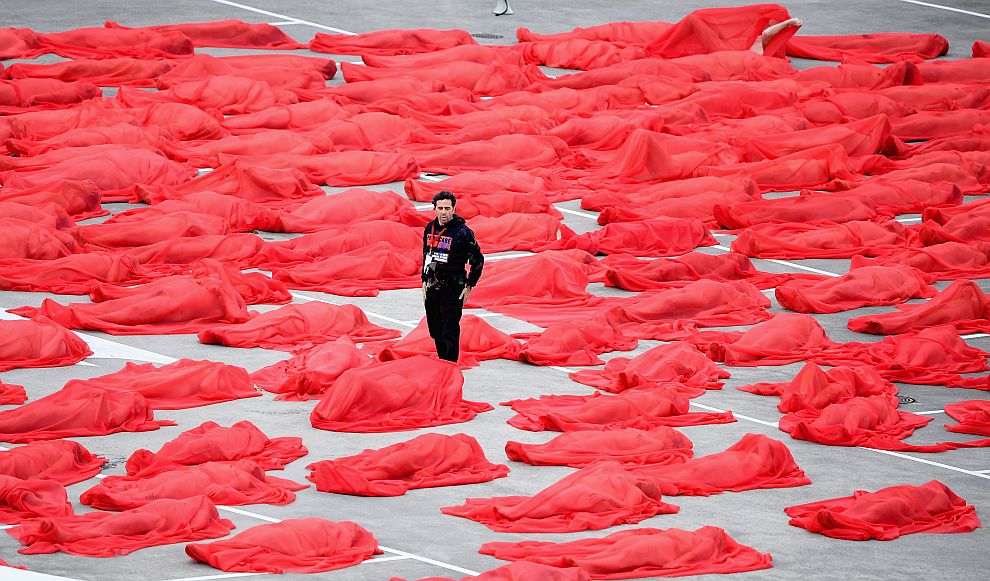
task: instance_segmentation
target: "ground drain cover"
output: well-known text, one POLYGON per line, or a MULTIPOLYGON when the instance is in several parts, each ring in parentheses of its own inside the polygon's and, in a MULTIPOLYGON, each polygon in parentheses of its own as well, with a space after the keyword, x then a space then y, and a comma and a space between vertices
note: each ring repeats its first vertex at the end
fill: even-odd
POLYGON ((906 404, 912 404, 917 402, 914 398, 905 396, 898 396, 899 402, 901 405, 906 404))
POLYGON ((488 39, 501 39, 505 36, 500 34, 495 33, 474 33, 470 35, 475 38, 488 39))

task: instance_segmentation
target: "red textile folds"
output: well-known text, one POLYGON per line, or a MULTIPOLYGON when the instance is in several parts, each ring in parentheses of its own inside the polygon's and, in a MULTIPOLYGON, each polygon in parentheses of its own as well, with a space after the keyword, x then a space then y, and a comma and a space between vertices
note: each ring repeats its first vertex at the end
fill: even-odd
POLYGON ((276 26, 265 23, 250 23, 233 19, 206 22, 186 23, 133 28, 124 26, 113 21, 105 21, 105 27, 109 29, 152 31, 161 33, 178 32, 190 38, 196 47, 221 47, 271 49, 294 49, 307 48, 307 46, 293 40, 276 26))
POLYGON ((479 413, 493 409, 489 404, 462 400, 463 377, 455 363, 418 356, 350 370, 341 375, 311 414, 311 424, 318 429, 349 432, 375 432, 398 431, 469 421, 479 413))
POLYGON ((713 213, 716 206, 733 204, 750 201, 751 197, 742 192, 730 194, 714 192, 701 194, 688 197, 681 197, 663 200, 645 205, 631 205, 627 206, 615 205, 606 206, 598 217, 599 224, 606 224, 616 222, 638 221, 656 217, 686 218, 702 220, 708 226, 713 228, 718 226, 713 213))
POLYGON ((77 242, 67 233, 44 225, 9 217, 0 218, 0 259, 17 259, 50 260, 66 256, 83 251, 77 242))
POLYGON ((190 237, 212 235, 225 235, 231 231, 223 218, 219 216, 186 211, 180 211, 135 221, 94 224, 75 227, 72 233, 82 243, 112 249, 140 246, 144 246, 180 237, 190 237))
POLYGON ((157 127, 138 127, 128 122, 104 127, 88 127, 73 129, 58 136, 39 141, 10 139, 6 144, 10 152, 28 156, 37 156, 67 148, 85 148, 98 145, 115 145, 161 151, 165 150, 169 135, 157 127))
POLYGON ((512 400, 500 404, 510 406, 518 414, 508 420, 509 424, 517 428, 530 431, 558 431, 565 432, 585 430, 613 430, 627 428, 652 429, 658 426, 669 426, 676 427, 735 422, 731 412, 719 413, 689 412, 689 396, 695 397, 704 391, 700 388, 690 388, 668 384, 646 389, 629 390, 617 395, 607 395, 597 392, 590 396, 562 395, 544 395, 538 399, 512 400))
POLYGON ((343 336, 357 342, 391 339, 400 336, 399 331, 372 324, 361 309, 353 305, 333 305, 315 301, 308 303, 287 305, 256 316, 244 324, 205 328, 198 335, 200 342, 208 344, 220 344, 240 348, 260 347, 287 351, 297 348, 328 342, 343 336))
POLYGON ((65 388, 14 409, 0 412, 0 440, 19 443, 60 438, 103 435, 125 431, 134 432, 156 430, 163 426, 177 425, 171 420, 155 420, 153 410, 141 394, 130 392, 113 392, 77 385, 65 388))
POLYGON ((616 192, 603 189, 587 192, 582 198, 581 207, 585 209, 603 210, 610 206, 637 206, 650 205, 674 199, 682 199, 686 201, 719 193, 734 197, 743 195, 751 199, 759 199, 759 193, 755 183, 746 179, 740 181, 708 176, 637 186, 633 188, 623 188, 616 192))
POLYGON ((883 68, 868 64, 862 64, 842 63, 837 66, 829 65, 814 67, 799 72, 793 79, 801 81, 823 81, 835 88, 878 89, 901 85, 916 80, 917 70, 913 63, 904 62, 883 68))
POLYGON ((0 474, 23 479, 43 479, 52 480, 66 486, 87 480, 100 472, 107 459, 92 454, 80 444, 67 440, 54 440, 33 442, 7 450, 0 450, 0 474))
POLYGON ((5 383, 0 379, 0 404, 5 405, 19 405, 25 403, 27 400, 27 393, 23 386, 14 384, 5 383))
POLYGON ((183 432, 178 436, 165 443, 156 454, 145 449, 138 449, 128 458, 125 467, 128 475, 140 478, 154 476, 182 466, 192 466, 215 462, 233 463, 242 460, 249 460, 264 470, 281 469, 287 464, 305 455, 307 451, 299 437, 282 437, 270 439, 251 422, 243 420, 228 427, 224 427, 212 421, 208 421, 195 428, 183 432))
POLYGON ((54 79, 36 79, 26 78, 14 80, 0 80, 0 112, 7 114, 13 114, 42 109, 58 108, 95 98, 101 95, 100 89, 93 84, 79 81, 67 83, 54 79))
POLYGON ((493 253, 511 250, 531 250, 555 243, 559 232, 566 231, 558 217, 547 214, 508 213, 497 217, 477 216, 468 222, 474 233, 483 253, 493 253))
MULTIPOLYGON (((937 182, 931 183, 908 179, 886 182, 868 182, 843 192, 842 196, 850 196, 875 205, 878 213, 883 214, 917 213, 931 207, 962 205, 962 191, 949 182, 937 182)), ((821 193, 810 190, 802 190, 801 195, 817 196, 821 193)))
POLYGON ((27 520, 6 532, 26 546, 18 551, 24 554, 47 554, 61 551, 73 555, 97 557, 124 555, 143 548, 226 536, 234 527, 233 522, 220 517, 214 504, 203 495, 181 500, 163 499, 123 513, 112 513, 96 511, 80 515, 42 518, 27 520))
POLYGON ((23 307, 9 311, 23 316, 46 317, 69 328, 98 330, 117 335, 162 334, 194 333, 221 323, 237 324, 251 318, 243 299, 230 284, 214 279, 187 279, 183 278, 164 288, 153 289, 149 292, 95 304, 79 303, 63 305, 46 298, 40 307, 23 307))
POLYGON ((602 370, 586 370, 575 372, 569 375, 574 381, 613 393, 619 393, 631 388, 649 388, 659 384, 677 384, 706 389, 720 389, 722 385, 721 379, 730 377, 729 373, 712 361, 690 344, 682 342, 674 342, 656 346, 633 358, 617 357, 610 359, 602 370))
POLYGON ((645 129, 637 129, 631 133, 607 164, 601 170, 604 176, 612 178, 621 183, 635 183, 677 180, 693 177, 699 168, 733 162, 739 160, 737 152, 727 145, 709 141, 676 136, 649 131, 645 129))
POLYGON ((516 135, 499 135, 488 140, 467 142, 462 144, 439 146, 424 151, 414 150, 410 151, 423 170, 436 173, 453 174, 465 171, 485 171, 503 168, 523 170, 552 167, 566 164, 570 153, 568 146, 559 138, 548 136, 516 135))
POLYGON ((139 263, 131 257, 95 252, 86 254, 72 254, 59 258, 39 260, 9 258, 0 260, 0 289, 78 295, 87 294, 100 283, 125 283, 142 272, 139 263))
POLYGON ((919 231, 919 236, 922 243, 927 246, 952 241, 967 244, 975 242, 990 242, 990 209, 985 206, 975 207, 971 204, 965 204, 962 213, 950 217, 940 224, 932 220, 926 220, 922 225, 919 231))
POLYGON ((150 92, 121 87, 114 100, 128 108, 142 108, 157 103, 183 103, 204 110, 214 109, 225 115, 233 115, 257 112, 278 104, 286 104, 298 102, 298 98, 287 90, 271 86, 267 82, 234 75, 216 75, 197 80, 180 83, 166 90, 150 92))
POLYGON ((283 204, 323 195, 323 190, 308 181, 303 173, 293 168, 273 169, 248 163, 239 157, 230 162, 194 179, 175 186, 137 187, 137 195, 142 201, 153 204, 169 199, 178 199, 200 192, 207 191, 239 198, 261 204, 283 204))
POLYGON ((520 55, 526 63, 579 70, 590 70, 645 57, 644 47, 640 46, 632 46, 620 47, 609 42, 580 39, 572 39, 560 41, 535 41, 521 45, 520 55))
POLYGON ((585 28, 577 27, 567 32, 550 34, 536 33, 525 27, 517 28, 516 35, 518 42, 559 41, 574 39, 596 40, 619 43, 649 43, 673 25, 671 23, 659 21, 625 22, 608 23, 585 28))
MULTIPOLYGON (((225 118, 222 125, 234 134, 248 133, 268 129, 307 129, 325 121, 350 117, 352 113, 340 105, 327 99, 317 101, 296 103, 287 105, 277 105, 265 110, 254 113, 225 118)), ((330 59, 319 59, 332 63, 330 59)))
POLYGON ((81 494, 80 502, 101 510, 126 510, 136 508, 160 499, 184 499, 204 495, 216 504, 232 505, 261 504, 285 505, 295 501, 294 491, 303 489, 309 486, 284 479, 266 475, 263 469, 250 460, 240 460, 235 463, 212 462, 191 466, 179 466, 152 476, 109 476, 81 494))
POLYGON ((406 214, 415 213, 415 208, 409 200, 391 192, 380 192, 359 188, 353 188, 333 195, 317 197, 290 210, 277 210, 272 212, 270 230, 281 232, 314 232, 323 230, 353 226, 369 221, 392 220, 402 221, 406 214))
POLYGON ((602 461, 613 461, 628 465, 664 465, 682 463, 693 455, 693 444, 686 436, 671 428, 660 426, 648 431, 631 428, 609 431, 589 430, 563 433, 544 444, 530 444, 508 441, 505 446, 506 456, 511 460, 523 462, 533 465, 563 465, 580 468, 602 461))
POLYGON ((972 49, 972 54, 973 58, 981 58, 990 57, 990 43, 979 40, 975 40, 972 49))
POLYGON ((612 286, 635 292, 683 287, 694 281, 707 280, 726 283, 734 281, 745 281, 762 290, 772 288, 802 275, 776 274, 759 271, 746 256, 733 252, 715 255, 698 252, 691 253, 665 260, 642 260, 630 255, 617 254, 606 257, 602 263, 607 267, 604 280, 606 286, 612 286))
POLYGON ((776 383, 759 383, 738 387, 739 390, 762 395, 780 395, 781 400, 777 407, 782 412, 794 412, 804 409, 822 409, 833 403, 839 403, 855 397, 881 396, 887 398, 893 406, 898 404, 896 387, 870 367, 852 367, 840 366, 824 371, 814 361, 805 364, 792 381, 776 383))
POLYGON ((139 86, 155 86, 154 80, 172 69, 172 65, 165 61, 151 61, 124 57, 126 58, 96 59, 84 59, 45 64, 19 63, 13 64, 3 71, 3 77, 15 79, 24 78, 53 78, 64 82, 83 81, 102 86, 118 86, 122 85, 139 86))
POLYGON ((657 218, 638 222, 626 222, 609 224, 598 230, 584 234, 567 237, 533 249, 538 252, 551 249, 579 249, 594 254, 614 254, 625 253, 640 256, 662 257, 684 254, 700 246, 711 246, 718 243, 701 220, 694 219, 657 218))
POLYGON ((796 36, 788 41, 786 47, 786 55, 825 61, 864 63, 889 63, 904 60, 932 59, 947 53, 949 45, 945 38, 936 34, 924 34, 888 32, 851 35, 827 36, 796 36))
POLYGON ((226 161, 243 155, 255 155, 259 156, 283 153, 297 155, 314 155, 326 153, 334 147, 328 136, 311 134, 306 136, 294 131, 282 130, 266 130, 260 132, 244 135, 236 135, 214 140, 179 142, 165 144, 162 149, 170 158, 196 167, 211 168, 219 166, 221 154, 226 161))
POLYGON ((75 364, 93 354, 88 345, 79 337, 65 328, 47 319, 25 321, 21 320, 0 320, 0 372, 18 368, 37 367, 58 367, 75 364))
POLYGON ((180 32, 159 32, 146 29, 115 29, 88 27, 47 34, 43 36, 45 43, 52 47, 52 52, 67 58, 120 57, 130 57, 148 59, 186 56, 193 54, 194 46, 190 38, 180 32))
POLYGON ((850 330, 866 333, 889 335, 903 333, 910 330, 931 327, 950 323, 961 333, 985 332, 990 331, 990 300, 973 281, 965 280, 957 280, 924 304, 914 305, 897 305, 897 311, 875 315, 867 315, 850 319, 847 326, 850 330))
POLYGON ((54 184, 46 184, 32 188, 17 190, 5 187, 0 192, 0 200, 14 202, 39 207, 48 203, 52 203, 63 208, 75 221, 104 215, 109 212, 101 207, 101 194, 99 189, 93 182, 65 180, 54 184))
POLYGON ((565 320, 552 324, 544 331, 529 339, 518 354, 520 360, 536 365, 596 365, 604 363, 597 355, 611 351, 627 351, 635 349, 639 340, 624 335, 616 327, 600 318, 593 318, 584 320, 565 320))
POLYGON ((429 433, 376 450, 368 449, 357 455, 316 462, 307 467, 311 472, 306 478, 315 483, 318 491, 365 496, 400 496, 412 489, 488 482, 509 475, 508 466, 489 462, 477 441, 473 437, 463 434, 448 435, 429 433))
POLYGON ((613 462, 602 462, 574 472, 532 496, 511 496, 487 498, 468 498, 464 505, 441 507, 441 513, 474 520, 497 532, 573 532, 602 529, 621 524, 634 524, 655 515, 677 513, 680 507, 662 502, 659 490, 651 480, 627 471, 620 464, 613 462))
POLYGON ((143 247, 137 247, 120 251, 115 254, 133 257, 148 270, 165 274, 181 273, 189 270, 190 264, 198 260, 211 259, 230 265, 244 265, 265 247, 265 241, 257 235, 251 234, 221 235, 188 237, 169 240, 143 247))
POLYGON ((908 248, 897 250, 873 259, 860 256, 852 257, 851 268, 855 270, 867 266, 901 266, 914 268, 923 272, 929 281, 940 280, 952 280, 962 278, 990 278, 990 244, 982 242, 965 243, 950 241, 920 248, 908 248))
MULTIPOLYGON (((256 255, 251 264, 271 271, 276 268, 308 263, 349 252, 366 248, 379 242, 386 242, 393 248, 395 253, 405 255, 417 255, 422 248, 422 232, 417 229, 398 222, 386 220, 358 221, 352 225, 337 229, 323 230, 288 240, 269 242, 256 255)), ((363 202, 355 201, 360 206, 363 202)))
POLYGON ((228 539, 206 544, 190 544, 186 546, 186 553, 195 560, 206 563, 222 571, 265 573, 316 573, 349 567, 371 558, 375 554, 382 553, 374 536, 361 526, 349 521, 335 522, 318 518, 286 519, 278 523, 254 526, 228 539))
MULTIPOLYGON (((384 153, 365 151, 346 151, 325 154, 304 156, 287 154, 260 156, 244 155, 237 158, 245 163, 271 169, 295 169, 302 172, 311 184, 345 187, 395 182, 418 176, 420 171, 416 160, 407 154, 397 153, 384 153)), ((221 155, 221 162, 230 161, 221 155)))
POLYGON ((126 363, 122 370, 109 374, 88 379, 74 379, 67 382, 66 387, 80 386, 111 391, 141 393, 151 408, 158 410, 167 409, 183 409, 262 395, 253 386, 247 372, 243 368, 216 362, 181 359, 174 363, 158 367, 150 363, 144 364, 126 363))
MULTIPOLYGON (((429 202, 436 193, 445 189, 458 192, 458 196, 489 195, 496 192, 506 192, 520 194, 542 193, 552 201, 561 201, 554 195, 574 185, 570 182, 564 181, 557 173, 544 170, 534 170, 526 172, 512 169, 498 169, 493 171, 475 172, 464 172, 438 182, 419 181, 407 179, 404 186, 405 192, 410 199, 422 202, 429 202)), ((566 198, 578 197, 565 192, 566 198)))
POLYGON ((893 540, 903 535, 923 532, 941 534, 970 532, 982 526, 973 507, 936 479, 922 485, 901 485, 888 487, 874 492, 856 491, 853 495, 784 508, 790 518, 790 524, 822 535, 845 540, 893 540))
POLYGON ((22 520, 37 517, 51 517, 68 516, 73 514, 72 506, 68 501, 65 489, 62 484, 51 480, 33 479, 22 479, 10 476, 0 475, 0 522, 7 524, 16 524, 22 520))
POLYGON ((749 161, 758 161, 764 159, 774 159, 818 146, 832 144, 840 145, 849 156, 871 155, 892 148, 890 136, 891 127, 890 122, 885 115, 878 115, 845 124, 828 125, 809 129, 766 136, 761 135, 739 139, 739 146, 746 148, 749 161))
MULTIPOLYGON (((459 581, 529 581, 533 579, 539 579, 543 581, 591 581, 591 577, 581 569, 575 567, 561 568, 525 562, 518 562, 505 565, 474 576, 461 577, 459 581)), ((430 577, 421 579, 418 581, 458 581, 447 577, 430 577)), ((392 577, 389 581, 409 581, 403 578, 392 577)))
POLYGON ((45 44, 43 36, 28 28, 5 28, 0 31, 0 60, 20 58, 33 58, 50 52, 50 48, 45 44))
MULTIPOLYGON (((502 358, 513 360, 518 359, 521 347, 520 343, 507 334, 500 331, 475 315, 464 315, 461 320, 460 350, 458 363, 461 368, 477 366, 481 361, 502 358)), ((387 345, 376 354, 379 361, 387 361, 419 355, 432 356, 436 354, 435 344, 430 334, 425 316, 415 328, 398 341, 387 345)))
POLYGON ((821 221, 836 223, 871 220, 876 217, 877 212, 874 204, 857 196, 848 196, 837 194, 822 194, 744 202, 738 204, 713 206, 713 215, 720 225, 728 229, 746 228, 755 224, 821 221))
POLYGON ((724 361, 727 365, 748 367, 766 365, 781 365, 809 359, 821 353, 833 344, 828 338, 820 324, 811 315, 786 313, 776 315, 768 321, 741 333, 733 332, 717 334, 713 333, 716 338, 710 341, 703 335, 693 339, 707 356, 715 361, 724 361))
POLYGON ((496 60, 512 63, 519 63, 518 50, 505 47, 493 46, 485 46, 474 44, 465 44, 443 49, 410 55, 380 55, 369 53, 362 53, 362 60, 365 65, 378 68, 425 68, 441 66, 458 61, 465 61, 486 64, 496 60))
POLYGON ((600 539, 585 539, 562 543, 535 541, 485 543, 479 551, 500 559, 515 560, 564 567, 576 566, 590 575, 592 579, 625 579, 649 577, 673 577, 693 575, 732 573, 772 568, 772 556, 738 543, 721 528, 708 526, 694 530, 642 528, 617 532, 600 539))
POLYGON ((382 56, 412 54, 436 51, 463 45, 476 45, 477 43, 468 32, 461 30, 414 29, 408 30, 393 29, 353 35, 316 33, 309 46, 311 51, 335 54, 353 54, 360 55, 369 54, 382 56))
MULTIPOLYGON (((649 54, 669 59, 689 55, 711 53, 721 51, 742 51, 750 49, 765 28, 774 23, 785 21, 790 17, 786 9, 776 4, 760 4, 728 8, 708 8, 692 12, 666 30, 646 47, 649 54)), ((764 54, 771 56, 783 56, 784 43, 797 31, 793 26, 778 34, 769 46, 764 48, 764 54)))
POLYGON ((272 270, 273 278, 294 289, 308 289, 345 296, 377 296, 381 290, 391 290, 401 288, 415 288, 420 286, 421 265, 418 255, 402 251, 386 241, 381 240, 364 247, 358 248, 322 260, 272 270))
POLYGON ((957 424, 945 425, 946 429, 953 432, 990 436, 990 401, 984 400, 969 400, 945 405, 944 409, 947 414, 958 422, 957 424))
POLYGON ((807 187, 812 187, 835 179, 842 180, 857 177, 849 170, 847 156, 843 148, 833 143, 800 151, 769 160, 706 167, 701 169, 700 174, 732 179, 747 178, 753 180, 763 191, 789 191, 807 187))
POLYGON ((275 400, 302 401, 322 398, 324 393, 342 373, 352 368, 370 365, 372 361, 370 357, 358 350, 347 337, 341 337, 335 340, 315 346, 291 358, 261 369, 251 375, 251 380, 262 389, 278 395, 275 400))
POLYGON ((751 257, 781 259, 828 258, 848 258, 861 254, 874 256, 904 247, 918 245, 916 232, 895 221, 880 223, 864 221, 854 221, 841 224, 822 222, 771 224, 759 224, 746 229, 732 242, 731 247, 734 251, 751 257))
POLYGON ((842 276, 812 283, 801 281, 790 281, 776 288, 775 295, 779 304, 785 308, 796 312, 833 313, 868 306, 900 304, 912 298, 930 298, 938 292, 936 288, 926 284, 926 278, 921 271, 910 267, 898 266, 864 266, 853 270, 842 276))

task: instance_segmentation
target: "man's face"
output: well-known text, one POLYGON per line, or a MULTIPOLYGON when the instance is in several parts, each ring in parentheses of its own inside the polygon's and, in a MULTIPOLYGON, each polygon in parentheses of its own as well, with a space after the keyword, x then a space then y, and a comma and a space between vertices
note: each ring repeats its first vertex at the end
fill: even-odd
POLYGON ((438 222, 441 225, 446 224, 452 217, 454 213, 454 207, 450 200, 445 199, 441 200, 438 200, 434 206, 438 222))

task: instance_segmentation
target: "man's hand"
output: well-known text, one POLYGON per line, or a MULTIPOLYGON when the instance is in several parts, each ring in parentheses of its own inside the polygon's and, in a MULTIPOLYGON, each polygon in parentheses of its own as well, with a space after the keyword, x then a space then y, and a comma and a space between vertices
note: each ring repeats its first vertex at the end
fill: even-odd
POLYGON ((424 303, 426 299, 427 287, 427 283, 424 282, 422 286, 422 296, 424 303))
POLYGON ((465 304, 471 292, 473 287, 465 286, 461 293, 459 298, 463 301, 461 302, 465 304))

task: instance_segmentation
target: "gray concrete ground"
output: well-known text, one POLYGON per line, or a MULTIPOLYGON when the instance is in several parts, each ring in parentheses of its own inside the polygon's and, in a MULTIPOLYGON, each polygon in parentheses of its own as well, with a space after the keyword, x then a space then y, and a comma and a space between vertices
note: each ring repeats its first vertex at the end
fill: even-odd
MULTIPOLYGON (((757 381, 781 381, 793 377, 800 366, 733 368, 725 389, 698 397, 699 409, 731 409, 740 421, 731 424, 684 428, 699 456, 723 450, 749 431, 784 440, 813 483, 805 487, 666 499, 682 507, 678 514, 653 517, 640 526, 692 528, 720 525, 738 541, 774 555, 774 569, 738 575, 742 579, 974 579, 987 575, 989 534, 985 528, 966 535, 912 535, 890 542, 848 542, 831 539, 788 526, 783 507, 892 485, 940 480, 972 504, 985 519, 990 513, 990 451, 978 449, 934 454, 893 454, 858 448, 835 448, 793 440, 776 429, 776 400, 736 391, 733 387, 757 381)), ((592 3, 513 0, 514 16, 493 17, 491 0, 415 2, 388 0, 315 3, 298 0, 176 0, 169 2, 56 1, 4 2, 0 6, 0 26, 29 27, 45 32, 98 25, 109 19, 133 26, 233 18, 254 22, 278 22, 293 37, 307 41, 316 32, 364 32, 389 28, 458 28, 503 36, 482 43, 511 43, 519 25, 547 33, 620 20, 676 20, 695 8, 736 3, 707 1, 655 2, 628 0, 592 3)), ((302 491, 295 503, 282 507, 259 505, 223 511, 241 530, 272 519, 312 516, 355 521, 371 530, 388 552, 355 568, 311 576, 285 575, 283 579, 374 580, 398 576, 412 579, 434 575, 459 576, 491 569, 503 563, 476 552, 484 541, 536 539, 555 541, 604 536, 624 527, 586 533, 533 535, 495 533, 472 521, 441 515, 437 508, 461 503, 465 497, 533 494, 570 473, 571 469, 511 463, 510 477, 483 484, 412 491, 397 498, 366 498, 302 491)), ((179 433, 210 419, 225 425, 248 418, 270 436, 301 435, 311 453, 278 475, 304 481, 306 464, 400 442, 421 433, 349 434, 314 430, 307 419, 313 403, 272 402, 270 393, 262 397, 189 410, 158 412, 156 417, 176 420, 180 426, 143 433, 126 433, 77 440, 110 460, 103 474, 123 474, 123 462, 136 448, 156 449, 179 433)), ((990 39, 990 4, 983 0, 941 1, 937 5, 908 1, 795 0, 787 4, 791 13, 804 19, 806 34, 835 34, 886 31, 938 32, 951 42, 950 58, 967 58, 973 39, 990 39)), ((5 381, 25 385, 32 400, 56 391, 70 378, 94 377, 119 370, 127 360, 164 362, 183 357, 221 361, 254 370, 286 358, 283 352, 201 345, 193 335, 116 337, 85 332, 97 355, 74 367, 16 370, 2 374, 5 381)), ((212 579, 235 577, 187 559, 180 544, 145 549, 122 558, 92 559, 60 554, 24 557, 12 537, 0 536, 0 557, 35 571, 86 581, 212 579)), ((492 402, 548 394, 586 394, 592 390, 568 380, 564 370, 497 360, 465 372, 465 399, 492 402)), ((377 323, 407 331, 423 315, 418 290, 383 291, 378 297, 353 299, 310 292, 298 292, 296 301, 317 300, 357 304, 377 323)), ((468 433, 478 439, 491 461, 505 462, 504 441, 544 442, 557 434, 522 432, 505 424, 512 411, 499 406, 468 423, 432 429, 442 433, 468 433)), ((987 397, 986 392, 901 384, 902 393, 917 400, 904 410, 930 413, 936 420, 909 441, 916 443, 970 438, 942 430, 944 403, 987 397)), ((873 308, 817 317, 835 341, 878 339, 849 332, 844 324, 851 317, 890 309, 873 308)), ((806 266, 839 274, 848 270, 847 260, 806 260, 787 263, 756 261, 760 269, 792 273, 806 266)), ((569 227, 579 232, 596 229, 595 212, 585 212, 577 201, 558 204, 569 227)), ((0 292, 0 308, 39 304, 48 296, 67 302, 80 299, 36 293, 0 292)), ((494 314, 487 321, 509 333, 534 329, 530 324, 494 314)), ((89 509, 77 503, 79 494, 96 483, 95 479, 69 487, 77 512, 89 509)), ((604 358, 635 355, 657 344, 645 340, 635 352, 606 354, 604 358)), ((970 344, 990 351, 990 340, 983 335, 967 339, 970 344)), ((589 290, 604 295, 627 294, 598 284, 589 290)), ((232 54, 246 51, 205 49, 212 54, 232 54)), ((401 191, 401 183, 371 187, 401 191)), ((17 574, 2 569, 0 579, 15 579, 17 574)), ((115 213, 128 206, 113 203, 115 213)), ((797 61, 802 68, 816 63, 797 61)))

